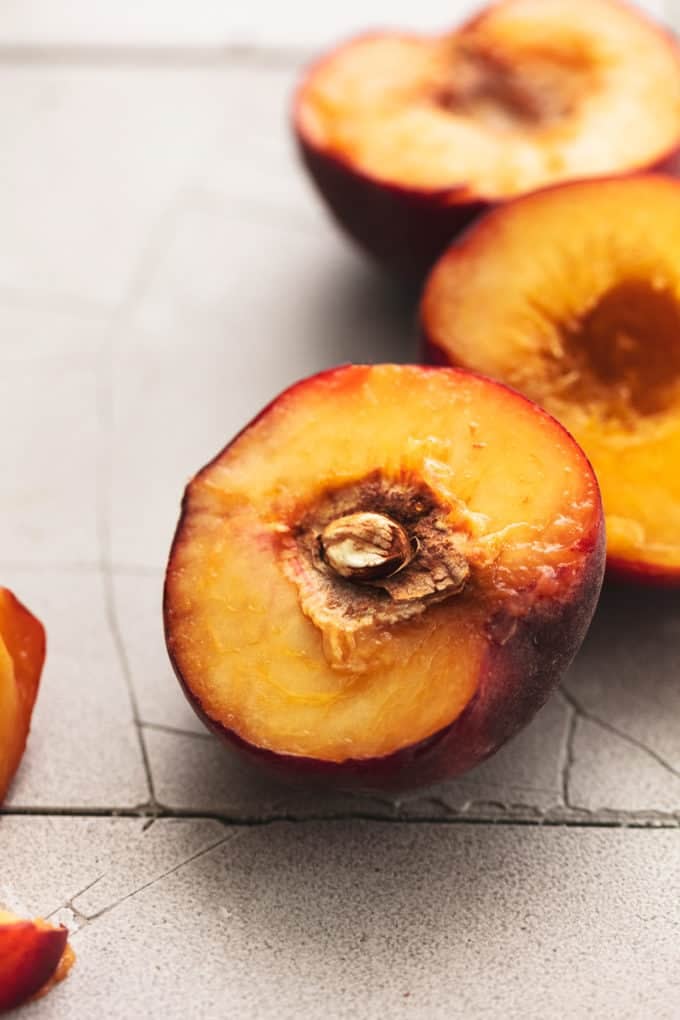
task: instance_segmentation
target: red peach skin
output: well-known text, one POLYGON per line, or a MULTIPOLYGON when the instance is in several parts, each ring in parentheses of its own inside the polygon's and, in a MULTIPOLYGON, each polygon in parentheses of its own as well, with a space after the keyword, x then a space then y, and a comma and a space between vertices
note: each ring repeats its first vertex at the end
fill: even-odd
POLYGON ((0 1012, 15 1008, 40 992, 54 976, 67 950, 67 929, 63 927, 53 927, 39 921, 22 920, 0 912, 0 1012))
POLYGON ((0 587, 0 805, 6 795, 9 785, 21 761, 25 748, 45 657, 46 641, 44 627, 9 590, 0 587))
POLYGON ((489 203, 472 198, 465 189, 430 191, 404 188, 374 179, 362 173, 340 157, 324 153, 313 146, 298 131, 297 142, 301 158, 333 218, 338 226, 370 256, 398 278, 417 282, 421 279, 452 239, 489 207, 489 203))

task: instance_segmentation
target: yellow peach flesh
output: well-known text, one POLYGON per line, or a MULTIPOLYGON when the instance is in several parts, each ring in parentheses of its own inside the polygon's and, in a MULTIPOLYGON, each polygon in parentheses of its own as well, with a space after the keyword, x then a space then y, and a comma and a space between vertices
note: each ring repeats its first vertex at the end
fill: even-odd
POLYGON ((676 256, 680 243, 680 187, 670 179, 651 176, 568 185, 525 198, 492 214, 436 265, 425 292, 422 313, 425 333, 453 362, 502 379, 545 407, 566 425, 588 454, 600 481, 607 522, 609 556, 670 571, 680 571, 680 271, 676 256))
MULTIPOLYGON (((17 730, 21 716, 19 704, 19 693, 15 678, 13 662, 0 636, 0 749, 0 803, 16 770, 23 748, 23 740, 17 738, 17 730), (21 748, 16 747, 21 742, 21 748)), ((0 914, 0 924, 2 919, 0 914)))

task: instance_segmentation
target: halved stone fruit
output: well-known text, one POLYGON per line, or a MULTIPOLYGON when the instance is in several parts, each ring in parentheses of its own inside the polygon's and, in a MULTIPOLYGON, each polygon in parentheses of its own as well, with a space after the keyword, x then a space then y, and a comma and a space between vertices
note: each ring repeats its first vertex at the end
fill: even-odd
POLYGON ((440 260, 427 283, 420 312, 430 360, 487 372, 515 387, 547 409, 569 429, 590 457, 600 481, 607 521, 609 566, 621 576, 680 586, 680 261, 680 182, 659 176, 644 175, 625 179, 567 184, 519 199, 488 215, 440 260))
POLYGON ((29 999, 44 995, 58 982, 64 979, 75 961, 75 955, 67 943, 68 932, 65 927, 51 925, 40 919, 34 921, 24 920, 0 909, 0 1012, 15 1008, 29 999))
POLYGON ((213 730, 281 768, 368 788, 418 785, 466 770, 497 749, 540 708, 581 642, 598 597, 603 567, 603 525, 598 487, 589 464, 570 436, 550 417, 522 397, 493 382, 453 370, 384 365, 342 367, 305 380, 282 394, 189 484, 167 571, 165 598, 166 641, 176 672, 196 710, 213 730))
POLYGON ((486 207, 558 181, 659 167, 675 168, 680 140, 680 52, 670 35, 630 7, 615 0, 506 0, 488 7, 457 30, 435 37, 393 32, 376 33, 353 40, 321 59, 304 77, 294 103, 294 128, 305 164, 335 218, 369 252, 400 273, 422 273, 444 249, 457 231, 486 207))

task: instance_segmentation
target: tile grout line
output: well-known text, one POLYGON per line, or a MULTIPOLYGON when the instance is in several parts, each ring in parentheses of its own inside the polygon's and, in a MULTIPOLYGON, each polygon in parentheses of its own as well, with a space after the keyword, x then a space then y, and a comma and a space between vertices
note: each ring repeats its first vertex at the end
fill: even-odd
POLYGON ((250 66, 264 70, 293 68, 311 60, 322 46, 290 46, 226 42, 221 45, 200 44, 185 46, 178 44, 77 44, 47 43, 43 44, 9 43, 0 44, 0 65, 12 67, 35 66, 76 66, 95 70, 99 68, 116 68, 134 70, 158 69, 181 70, 227 70, 233 67, 250 66))
MULTIPOLYGON (((3 557, 0 561, 0 567, 4 569, 31 572, 42 572, 47 571, 90 574, 99 572, 102 568, 101 558, 96 560, 75 562, 41 560, 43 561, 14 560, 3 557)), ((162 577, 165 569, 161 566, 154 566, 130 563, 110 563, 110 570, 114 576, 131 576, 162 577)))
POLYGON ((55 572, 91 574, 100 572, 102 564, 98 561, 74 563, 44 560, 40 562, 5 559, 3 557, 0 561, 0 568, 8 570, 15 570, 23 572, 38 572, 42 573, 54 571, 55 572))
MULTIPOLYGON (((584 719, 598 726, 647 755, 672 776, 680 779, 680 771, 658 752, 639 739, 610 723, 597 714, 585 709, 574 695, 563 685, 561 692, 564 699, 571 708, 574 714, 573 726, 570 735, 570 757, 569 766, 573 765, 573 742, 577 723, 579 718, 584 719)), ((575 807, 567 802, 566 802, 567 807, 575 807)), ((576 806, 575 810, 583 810, 576 806)))
POLYGON ((99 568, 102 581, 106 618, 126 685, 149 796, 149 806, 152 810, 157 807, 152 770, 141 724, 141 718, 129 660, 117 612, 112 554, 113 461, 114 407, 114 354, 117 340, 131 323, 136 308, 145 290, 170 233, 174 226, 182 200, 181 195, 165 209, 151 229, 142 250, 125 295, 111 323, 101 347, 97 375, 98 449, 96 488, 97 530, 100 555, 99 568))
POLYGON ((132 680, 128 658, 123 643, 116 609, 114 583, 110 565, 111 531, 112 464, 113 402, 113 346, 115 337, 126 320, 127 307, 124 303, 112 323, 101 349, 97 371, 98 454, 97 461, 96 494, 97 530, 100 555, 99 568, 106 620, 126 686, 143 767, 150 805, 155 803, 153 781, 146 745, 138 722, 139 716, 138 703, 132 680))
POLYGON ((139 724, 142 729, 160 733, 193 739, 205 740, 213 742, 215 738, 211 732, 206 728, 203 730, 196 730, 184 729, 159 723, 155 723, 140 719, 139 724))
POLYGON ((368 811, 339 812, 333 815, 316 814, 312 813, 303 815, 288 811, 275 812, 266 817, 250 816, 232 816, 221 812, 177 810, 145 805, 137 808, 68 808, 6 807, 0 810, 0 823, 3 817, 44 818, 89 818, 143 820, 154 822, 178 820, 189 821, 215 821, 234 827, 259 827, 282 823, 301 825, 312 823, 334 823, 352 821, 365 821, 388 824, 455 826, 459 825, 514 826, 538 828, 655 829, 680 829, 680 817, 673 815, 652 818, 638 815, 621 815, 612 818, 554 817, 536 818, 520 817, 482 817, 477 815, 417 816, 386 815, 368 811))
POLYGON ((140 716, 137 696, 134 688, 129 661, 120 629, 115 603, 115 595, 113 577, 110 571, 105 568, 102 577, 106 615, 109 628, 116 649, 116 653, 124 676, 132 710, 134 725, 138 741, 148 789, 150 806, 155 806, 156 802, 153 777, 147 749, 140 721, 140 716))
POLYGON ((565 704, 568 712, 566 732, 562 752, 561 785, 562 800, 566 810, 577 810, 571 802, 570 787, 572 769, 575 761, 574 744, 578 719, 578 714, 574 706, 565 694, 562 684, 559 689, 559 695, 565 704))
MULTIPOLYGON (((236 66, 248 65, 264 69, 291 68, 312 60, 332 46, 332 41, 321 39, 316 42, 303 45, 226 38, 218 43, 197 42, 193 44, 140 42, 37 42, 7 41, 0 43, 0 66, 40 66, 71 65, 95 69, 116 67, 133 70, 153 68, 177 70, 226 69, 236 66)), ((680 28, 680 14, 674 10, 674 4, 666 0, 660 4, 661 10, 649 14, 651 20, 672 33, 677 33, 680 28)), ((362 26, 358 25, 354 30, 349 26, 347 33, 337 33, 339 40, 360 32, 362 26)), ((449 22, 442 22, 441 31, 451 26, 449 22)))
POLYGON ((26 290, 0 282, 0 307, 4 308, 42 312, 95 323, 108 322, 112 310, 111 306, 93 299, 77 297, 73 294, 26 290))
MULTIPOLYGON (((222 834, 219 839, 197 851, 187 858, 128 893, 91 915, 82 915, 88 924, 96 921, 105 916, 127 901, 171 876, 187 866, 218 849, 240 835, 245 830, 240 830, 222 834)), ((84 894, 80 893, 71 898, 71 903, 84 894)), ((96 881, 91 885, 97 885, 96 881)), ((101 876, 97 881, 101 881, 101 876)))

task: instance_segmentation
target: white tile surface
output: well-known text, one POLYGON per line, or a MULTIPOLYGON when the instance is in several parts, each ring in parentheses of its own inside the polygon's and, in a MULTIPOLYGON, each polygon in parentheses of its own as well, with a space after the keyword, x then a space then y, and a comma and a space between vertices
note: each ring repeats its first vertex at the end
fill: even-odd
POLYGON ((368 3, 357 0, 347 0, 342 4, 316 4, 303 0, 295 0, 285 5, 276 5, 263 0, 253 0, 248 4, 225 3, 220 0, 204 0, 191 6, 191 16, 187 16, 187 4, 181 0, 124 0, 112 6, 95 8, 85 0, 70 0, 58 9, 47 0, 15 0, 4 7, 0 21, 0 39, 4 44, 63 45, 131 45, 195 47, 214 47, 233 43, 298 47, 322 44, 367 25, 402 25, 424 29, 446 27, 477 7, 471 0, 427 0, 416 8, 402 0, 372 0, 368 3))
POLYGON ((4 305, 0 296, 0 403, 3 425, 0 432, 0 561, 52 564, 96 563, 99 557, 97 532, 98 436, 97 377, 99 352, 103 336, 103 324, 86 316, 83 320, 57 310, 4 305))
POLYGON ((161 727, 204 734, 205 729, 188 704, 173 673, 165 646, 161 613, 163 574, 157 571, 150 574, 116 574, 113 581, 116 616, 135 693, 141 722, 161 727))
POLYGON ((642 597, 634 588, 619 588, 605 592, 582 654, 570 672, 566 685, 568 692, 583 712, 617 730, 623 738, 637 743, 659 757, 680 777, 680 689, 675 679, 680 675, 680 601, 674 593, 647 591, 642 597))
MULTIPOLYGON (((221 0, 202 0, 189 6, 185 0, 121 0, 111 5, 94 5, 86 0, 68 0, 58 5, 46 0, 13 0, 4 4, 0 18, 0 41, 4 44, 59 45, 215 47, 227 44, 304 47, 328 45, 338 38, 368 27, 392 26, 426 30, 446 28, 479 8, 482 4, 473 0, 422 0, 416 5, 403 0, 346 0, 342 3, 313 3, 308 0, 291 0, 286 4, 274 4, 269 0, 252 0, 247 4, 226 3, 221 0)), ((637 5, 656 16, 673 15, 676 0, 642 0, 637 5)))
POLYGON ((102 579, 96 571, 23 570, 2 567, 2 583, 13 589, 41 620, 48 632, 48 654, 27 751, 6 802, 13 808, 131 808, 147 802, 149 795, 138 737, 135 729, 128 690, 111 631, 102 579))
POLYGON ((118 565, 164 566, 177 518, 181 493, 191 475, 212 458, 275 394, 297 379, 331 365, 349 361, 404 360, 415 356, 414 308, 368 270, 319 217, 318 222, 236 212, 235 203, 211 197, 187 199, 146 287, 116 343, 114 367, 115 418, 112 529, 112 560, 118 565))
POLYGON ((568 756, 567 744, 571 720, 571 710, 559 694, 553 697, 526 728, 489 760, 458 779, 410 795, 403 800, 401 810, 407 814, 430 813, 438 806, 445 813, 460 813, 480 817, 508 816, 535 817, 565 816, 564 779, 568 756))
POLYGON ((237 92, 230 70, 192 74, 162 70, 150 75, 139 69, 84 68, 70 65, 39 68, 0 64, 0 121, 6 126, 7 138, 0 170, 0 216, 6 241, 0 248, 0 286, 40 298, 47 297, 117 310, 131 295, 150 255, 146 245, 163 242, 163 226, 173 215, 183 189, 201 180, 203 167, 210 166, 218 138, 222 146, 231 141, 225 126, 233 123, 237 92))
POLYGON ((22 817, 0 816, 0 843, 3 853, 3 864, 0 879, 0 905, 20 916, 49 918, 68 905, 76 895, 97 880, 111 859, 118 859, 141 835, 145 821, 139 819, 48 817, 22 817))
POLYGON ((568 800, 574 806, 597 814, 604 810, 632 812, 667 812, 680 818, 680 734, 677 723, 680 706, 680 693, 675 682, 680 664, 680 602, 674 593, 646 591, 643 597, 635 589, 613 588, 605 591, 594 622, 581 653, 566 679, 565 690, 579 713, 571 751, 572 763, 569 771, 568 800))
POLYGON ((569 800, 574 808, 582 809, 595 816, 619 812, 646 814, 673 814, 680 820, 680 773, 673 772, 646 749, 631 743, 605 727, 599 726, 587 718, 577 720, 573 743, 573 762, 569 775, 569 800))
POLYGON ((152 823, 139 821, 126 825, 128 839, 123 847, 108 840, 104 850, 97 848, 100 857, 96 878, 82 886, 82 890, 68 900, 71 908, 88 921, 93 920, 141 890, 161 881, 176 870, 224 841, 231 834, 221 823, 210 820, 192 820, 172 819, 152 823))
MULTIPOLYGON (((680 899, 679 831, 577 830, 504 826, 411 826, 354 822, 224 829, 220 845, 207 848, 220 834, 164 820, 142 835, 136 822, 70 819, 11 819, 0 822, 3 844, 16 858, 31 844, 48 848, 56 867, 43 903, 69 903, 85 882, 98 878, 94 855, 120 876, 119 862, 128 861, 129 875, 96 902, 108 904, 103 914, 82 923, 72 940, 79 959, 69 979, 45 999, 24 1009, 27 1020, 104 1016, 109 1020, 129 1020, 133 1016, 210 1020, 225 1016, 298 1018, 498 1018, 541 1020, 548 1017, 672 1020, 677 1014, 677 903, 680 899), (128 835, 128 847, 120 851, 120 834, 128 835)), ((12 880, 13 897, 34 900, 31 865, 12 880)))

